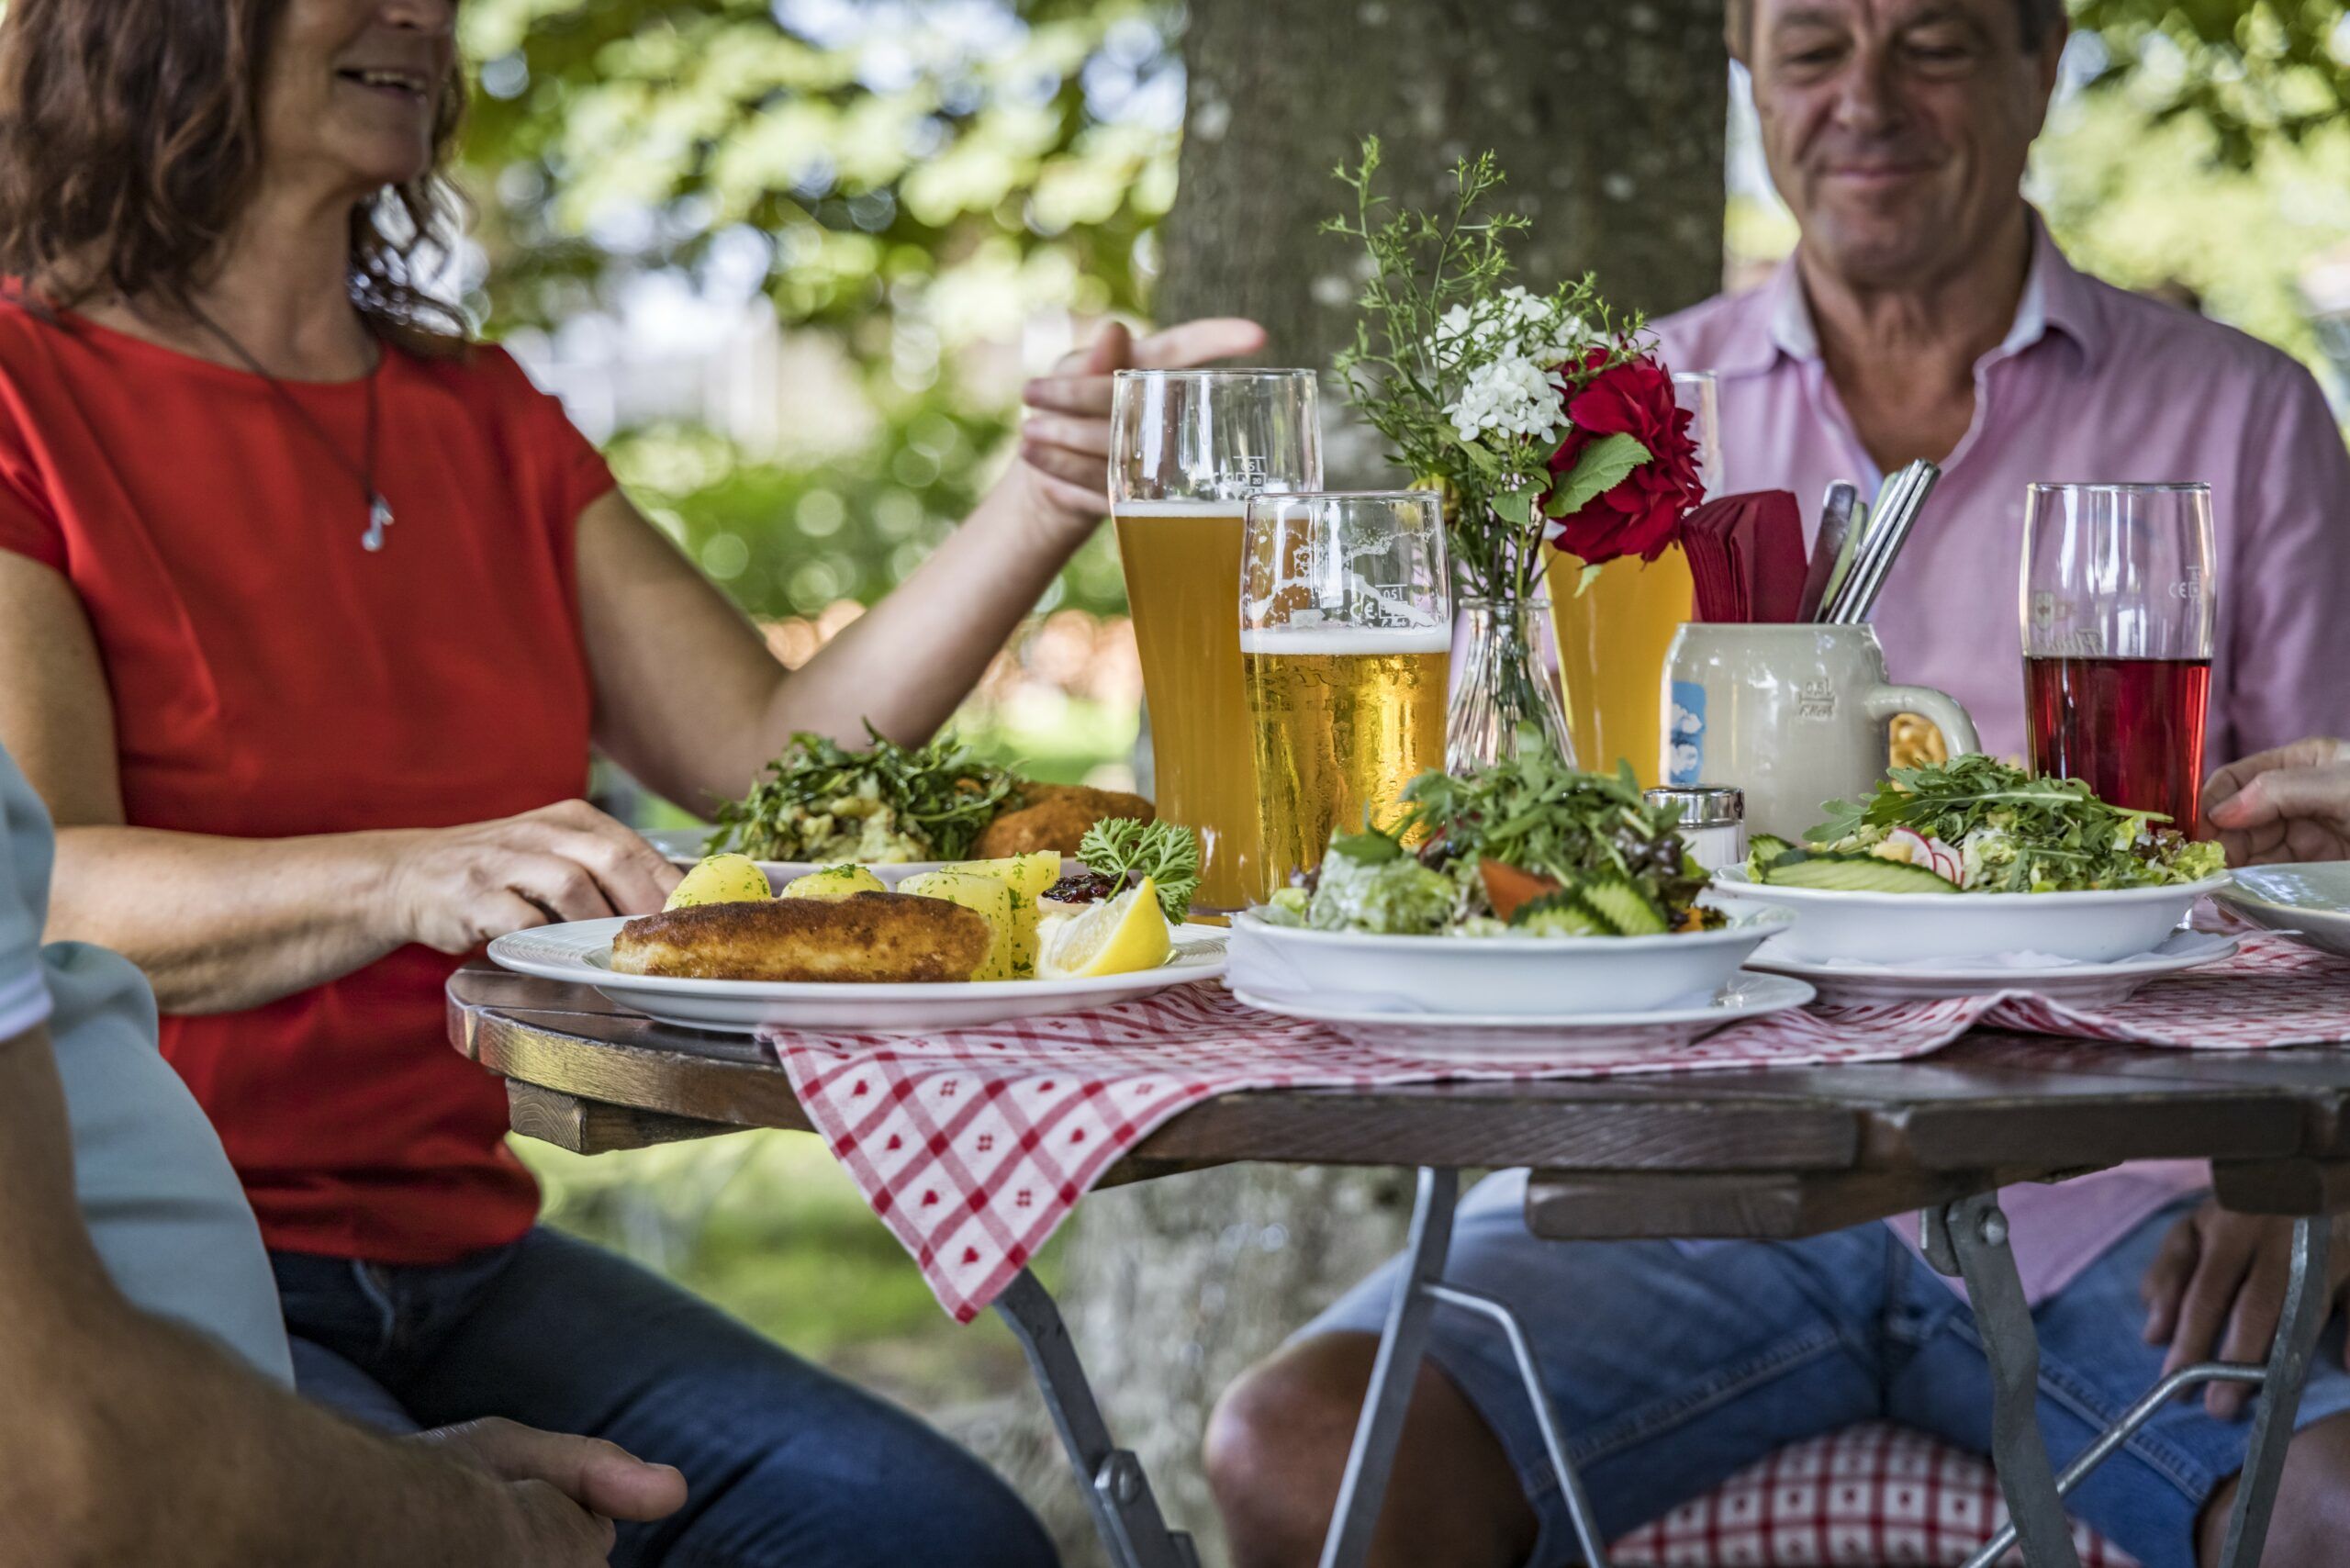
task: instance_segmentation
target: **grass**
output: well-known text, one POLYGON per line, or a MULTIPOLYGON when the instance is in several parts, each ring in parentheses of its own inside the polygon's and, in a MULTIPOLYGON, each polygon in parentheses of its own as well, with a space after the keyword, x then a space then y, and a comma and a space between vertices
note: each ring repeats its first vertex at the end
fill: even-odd
MULTIPOLYGON (((731 1137, 590 1158, 518 1137, 514 1146, 546 1190, 546 1219, 566 1231, 621 1251, 725 1309, 795 1351, 924 1411, 935 1411, 1016 1389, 1024 1381, 1018 1347, 991 1315, 960 1327, 940 1308, 905 1251, 875 1216, 818 1138, 800 1133, 751 1132, 731 1137)), ((1037 1266, 1050 1282, 1058 1249, 1049 1246, 1037 1266)))

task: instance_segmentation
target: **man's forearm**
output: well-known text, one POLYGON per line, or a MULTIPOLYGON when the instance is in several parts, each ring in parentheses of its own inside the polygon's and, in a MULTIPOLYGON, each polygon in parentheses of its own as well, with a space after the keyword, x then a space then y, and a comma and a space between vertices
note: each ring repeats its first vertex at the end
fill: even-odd
POLYGON ((53 1372, 10 1397, 18 1411, 48 1410, 50 1418, 26 1428, 28 1463, 0 1471, 0 1562, 98 1567, 167 1562, 177 1568, 254 1568, 332 1563, 341 1568, 510 1568, 532 1560, 511 1490, 494 1478, 426 1446, 377 1437, 263 1381, 199 1337, 125 1308, 108 1310, 50 1360, 53 1372))

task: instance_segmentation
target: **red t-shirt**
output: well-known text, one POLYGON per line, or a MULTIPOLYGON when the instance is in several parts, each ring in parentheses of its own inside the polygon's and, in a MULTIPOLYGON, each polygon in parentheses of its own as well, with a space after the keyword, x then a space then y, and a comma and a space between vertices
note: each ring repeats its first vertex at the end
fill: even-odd
MULTIPOLYGON (((123 803, 130 825, 252 839, 482 822, 580 795, 587 781, 592 702, 575 586, 575 524, 582 509, 613 484, 599 454, 503 351, 480 347, 460 361, 428 361, 386 348, 378 389, 377 483, 397 518, 379 554, 360 547, 367 512, 354 476, 259 378, 71 318, 46 322, 16 304, 0 304, 0 543, 64 575, 93 624, 112 693, 123 803)), ((216 1124, 273 1247, 392 1262, 435 1262, 516 1238, 536 1214, 535 1186, 502 1142, 508 1118, 502 1086, 448 1047, 442 990, 457 960, 412 946, 343 978, 241 1014, 164 1017, 162 1046, 216 1124)), ((287 385, 353 464, 364 451, 364 383, 287 385)))

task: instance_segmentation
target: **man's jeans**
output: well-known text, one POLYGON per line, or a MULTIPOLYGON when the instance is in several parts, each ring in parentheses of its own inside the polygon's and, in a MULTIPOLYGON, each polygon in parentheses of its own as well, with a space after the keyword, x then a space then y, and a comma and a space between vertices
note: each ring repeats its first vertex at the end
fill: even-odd
POLYGON ((623 1568, 888 1568, 934 1563, 972 1568, 1049 1568, 1055 1552, 1034 1518, 988 1469, 913 1417, 799 1359, 689 1294, 610 1253, 541 1227, 514 1244, 442 1267, 389 1266, 285 1252, 273 1258, 303 1393, 390 1431, 409 1431, 496 1415, 540 1428, 596 1436, 686 1473, 691 1498, 670 1520, 621 1526, 612 1562, 623 1568))

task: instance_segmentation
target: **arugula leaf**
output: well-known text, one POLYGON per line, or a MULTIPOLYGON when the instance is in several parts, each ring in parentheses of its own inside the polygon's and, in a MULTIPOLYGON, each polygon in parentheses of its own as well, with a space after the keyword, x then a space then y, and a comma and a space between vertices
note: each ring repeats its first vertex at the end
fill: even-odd
POLYGON ((884 738, 868 723, 869 749, 853 752, 823 734, 795 733, 790 745, 744 799, 719 807, 704 853, 735 850, 760 859, 829 859, 850 852, 861 832, 859 814, 886 809, 897 831, 938 859, 960 859, 1011 798, 1016 783, 1008 772, 982 762, 960 742, 945 734, 920 747, 906 748, 884 738))
POLYGON ((1103 819, 1093 823, 1080 842, 1077 857, 1091 870, 1123 885, 1130 877, 1137 883, 1145 875, 1154 879, 1163 912, 1170 924, 1181 924, 1188 916, 1190 905, 1200 881, 1201 856, 1197 836, 1190 828, 1165 821, 1147 823, 1132 819, 1103 819))
POLYGON ((1600 872, 1618 874, 1674 917, 1684 912, 1706 884, 1703 875, 1694 875, 1679 831, 1678 807, 1651 805, 1628 765, 1613 776, 1577 771, 1547 745, 1523 745, 1516 756, 1462 778, 1431 770, 1405 787, 1403 834, 1441 841, 1447 857, 1473 867, 1484 859, 1551 879, 1572 890, 1600 872))

